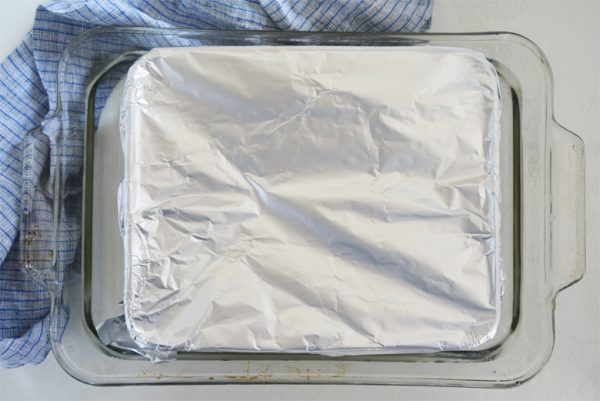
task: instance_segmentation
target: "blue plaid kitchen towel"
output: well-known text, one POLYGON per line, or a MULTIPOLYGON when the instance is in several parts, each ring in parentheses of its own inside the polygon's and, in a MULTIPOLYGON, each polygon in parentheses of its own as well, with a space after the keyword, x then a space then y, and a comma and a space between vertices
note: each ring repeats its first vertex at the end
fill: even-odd
MULTIPOLYGON (((57 129, 51 118, 57 106, 56 79, 58 61, 62 52, 74 38, 93 27, 119 25, 174 28, 321 31, 377 31, 418 32, 429 28, 433 0, 167 0, 62 0, 38 7, 33 28, 22 43, 0 65, 0 362, 5 368, 43 361, 50 348, 50 339, 58 337, 67 320, 67 312, 58 315, 55 322, 50 323, 50 295, 47 287, 39 284, 23 271, 19 261, 19 236, 20 218, 23 213, 41 227, 40 231, 49 230, 53 220, 52 211, 45 197, 29 193, 30 184, 51 190, 50 183, 57 165, 77 170, 82 168, 81 148, 65 153, 56 151, 54 139, 57 129)), ((78 230, 61 235, 55 259, 65 265, 78 263, 78 230)), ((85 99, 85 87, 72 85, 61 96, 60 101, 83 106, 85 99)), ((70 127, 61 124, 62 131, 70 127)))

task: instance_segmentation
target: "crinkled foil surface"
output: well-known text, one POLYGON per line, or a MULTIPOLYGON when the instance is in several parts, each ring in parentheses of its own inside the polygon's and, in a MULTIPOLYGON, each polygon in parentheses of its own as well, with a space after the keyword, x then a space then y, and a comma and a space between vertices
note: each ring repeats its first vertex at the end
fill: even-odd
POLYGON ((121 113, 121 131, 125 157, 125 174, 120 203, 126 263, 125 312, 130 336, 141 346, 182 351, 237 351, 308 352, 334 355, 417 352, 476 348, 494 335, 499 317, 500 298, 498 145, 500 104, 497 73, 483 55, 470 50, 441 47, 273 47, 253 46, 155 49, 144 56, 129 70, 121 113))

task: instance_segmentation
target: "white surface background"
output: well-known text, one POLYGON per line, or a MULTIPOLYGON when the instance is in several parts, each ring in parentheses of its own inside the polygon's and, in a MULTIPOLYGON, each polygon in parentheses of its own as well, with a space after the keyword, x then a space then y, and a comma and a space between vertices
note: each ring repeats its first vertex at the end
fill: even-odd
MULTIPOLYGON (((600 216, 599 212, 600 194, 600 0, 530 0, 526 1, 488 0, 438 0, 434 9, 432 32, 511 31, 525 35, 539 45, 549 59, 554 75, 555 114, 557 121, 583 138, 586 146, 587 271, 582 281, 558 295, 556 311, 556 344, 550 361, 536 377, 517 388, 498 390, 410 387, 363 386, 316 386, 304 385, 272 386, 260 385, 131 387, 103 388, 81 384, 64 373, 51 355, 40 365, 11 370, 0 369, 0 400, 25 399, 37 400, 100 399, 172 400, 205 399, 374 399, 600 399, 600 216)), ((0 57, 4 57, 22 38, 31 26, 38 0, 0 0, 0 57)))

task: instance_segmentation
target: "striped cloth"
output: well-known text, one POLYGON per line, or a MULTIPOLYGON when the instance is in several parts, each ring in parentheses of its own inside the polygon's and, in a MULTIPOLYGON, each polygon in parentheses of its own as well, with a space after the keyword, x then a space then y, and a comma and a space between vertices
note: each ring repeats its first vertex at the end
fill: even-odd
MULTIPOLYGON (((59 290, 62 276, 52 276, 43 286, 44 276, 36 281, 23 271, 19 262, 19 232, 21 216, 26 216, 43 233, 52 229, 53 215, 48 199, 52 197, 52 179, 57 164, 76 170, 81 169, 81 158, 57 153, 55 148, 56 118, 50 118, 57 107, 56 70, 60 54, 76 36, 96 26, 127 25, 172 28, 280 30, 319 31, 397 31, 404 32, 423 31, 429 27, 433 0, 338 0, 226 0, 62 0, 38 7, 33 28, 21 45, 0 64, 0 361, 4 367, 16 367, 30 363, 39 364, 49 352, 51 339, 59 339, 68 318, 67 309, 52 318, 57 320, 51 323, 49 290, 59 290)), ((77 231, 61 234, 60 247, 54 257, 62 266, 77 268, 79 260, 77 231)), ((83 105, 85 87, 74 85, 72 89, 61 94, 61 102, 83 105)), ((41 250, 48 253, 51 248, 40 234, 36 240, 41 250)), ((62 214, 69 214, 69 202, 62 214)), ((77 181, 66 185, 81 186, 77 181)), ((81 154, 81 149, 75 149, 74 154, 81 154)))

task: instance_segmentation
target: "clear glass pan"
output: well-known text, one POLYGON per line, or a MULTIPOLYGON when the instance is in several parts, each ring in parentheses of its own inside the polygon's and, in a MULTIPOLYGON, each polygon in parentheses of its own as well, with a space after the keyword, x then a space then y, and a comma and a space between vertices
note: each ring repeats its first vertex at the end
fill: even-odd
MULTIPOLYGON (((54 208, 53 254, 59 250, 57 246, 65 227, 73 228, 79 217, 66 212, 65 204, 82 205, 82 238, 81 256, 69 267, 57 257, 40 256, 41 245, 23 235, 23 260, 26 268, 38 277, 44 277, 53 293, 52 313, 57 318, 64 305, 70 309, 70 320, 62 337, 56 335, 52 345, 56 358, 66 371, 79 380, 98 385, 181 383, 357 383, 495 387, 515 385, 528 379, 541 369, 550 356, 553 344, 553 313, 555 297, 559 291, 580 279, 584 272, 583 145, 579 138, 556 123, 553 119, 551 74, 546 59, 538 48, 526 38, 510 33, 455 34, 358 34, 204 31, 113 27, 94 29, 75 40, 64 53, 59 66, 58 93, 75 82, 87 88, 87 109, 77 111, 70 101, 60 101, 55 115, 61 123, 61 134, 56 139, 59 149, 65 152, 78 146, 82 149, 80 168, 65 167, 53 174, 54 192, 47 195, 54 208), (113 162, 121 150, 98 146, 96 104, 103 102, 114 85, 135 59, 154 46, 299 45, 405 46, 424 45, 461 47, 481 51, 495 66, 500 77, 503 100, 501 159, 502 232, 503 256, 506 280, 500 327, 495 338, 475 351, 348 357, 328 357, 315 355, 208 353, 180 353, 173 362, 155 364, 125 349, 103 345, 96 330, 100 322, 116 310, 122 293, 121 261, 116 215, 108 219, 100 218, 99 210, 110 208, 108 199, 117 199, 112 184, 121 180, 99 180, 94 171, 113 162), (64 286, 47 278, 65 277, 64 286)), ((23 215, 23 232, 35 232, 35 223, 23 215)))

